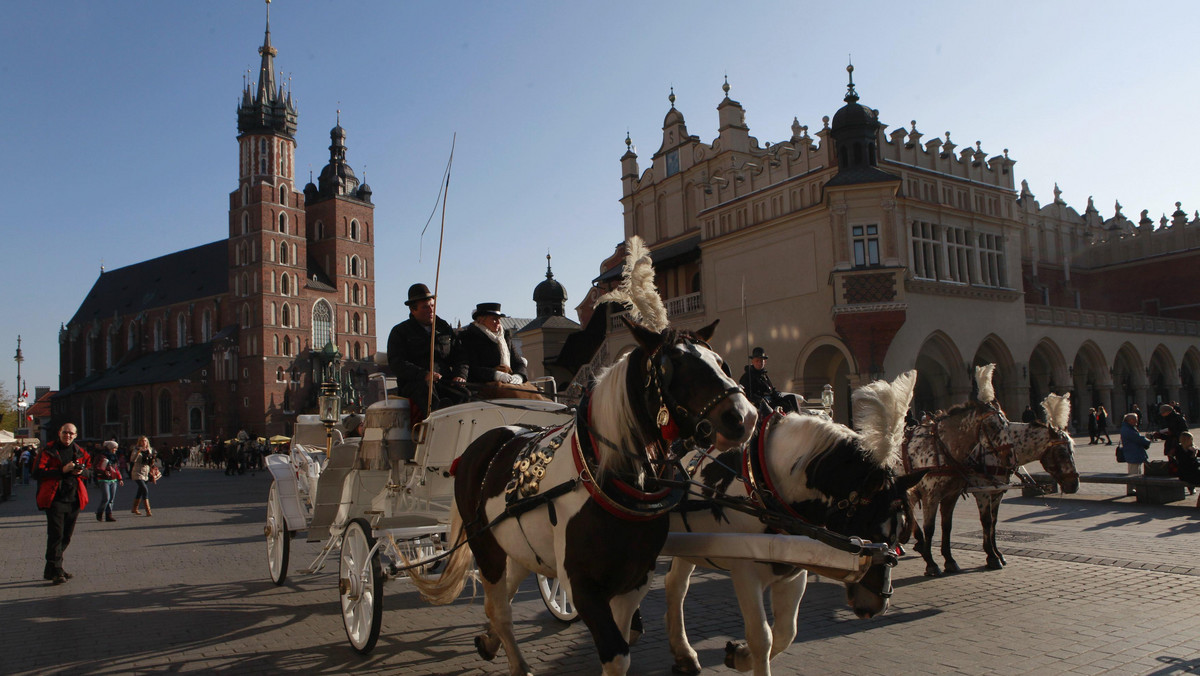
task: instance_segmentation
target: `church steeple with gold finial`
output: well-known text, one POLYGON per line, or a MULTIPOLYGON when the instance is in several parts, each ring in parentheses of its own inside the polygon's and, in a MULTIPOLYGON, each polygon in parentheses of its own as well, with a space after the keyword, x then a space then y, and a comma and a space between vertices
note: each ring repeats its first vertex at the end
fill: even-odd
POLYGON ((261 59, 257 83, 246 81, 241 102, 238 107, 238 129, 241 134, 257 134, 268 133, 293 138, 296 131, 297 113, 291 98, 290 91, 285 91, 282 83, 276 81, 274 58, 278 51, 271 45, 269 6, 271 0, 266 0, 267 8, 266 28, 263 45, 258 49, 261 59))

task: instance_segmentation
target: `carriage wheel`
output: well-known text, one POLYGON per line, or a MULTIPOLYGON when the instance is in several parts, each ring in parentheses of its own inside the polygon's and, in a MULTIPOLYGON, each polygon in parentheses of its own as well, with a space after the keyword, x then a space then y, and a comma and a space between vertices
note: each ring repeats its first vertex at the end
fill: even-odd
POLYGON ((267 557, 270 575, 273 582, 277 585, 282 585, 286 579, 288 570, 291 534, 287 529, 283 515, 276 484, 272 482, 267 503, 267 512, 265 530, 267 548, 267 557))
POLYGON ((578 617, 578 612, 571 600, 567 588, 556 578, 549 578, 537 573, 536 578, 539 592, 547 608, 555 618, 568 623, 574 622, 578 617))
POLYGON ((369 524, 363 519, 355 519, 349 525, 343 537, 340 559, 339 587, 342 615, 347 636, 353 648, 361 654, 370 654, 378 639, 382 617, 382 593, 383 579, 379 554, 370 555, 375 543, 369 524))

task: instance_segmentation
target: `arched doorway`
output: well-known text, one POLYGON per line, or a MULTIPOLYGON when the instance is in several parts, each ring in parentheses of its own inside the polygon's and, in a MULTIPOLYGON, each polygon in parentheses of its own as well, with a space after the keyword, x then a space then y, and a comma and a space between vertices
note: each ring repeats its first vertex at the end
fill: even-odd
POLYGON ((935 331, 923 343, 915 361, 918 377, 913 399, 912 408, 917 415, 926 412, 932 413, 949 408, 953 404, 965 399, 970 390, 970 382, 966 375, 961 354, 947 335, 940 331, 935 331))
POLYGON ((851 386, 849 378, 850 367, 846 354, 835 345, 825 344, 814 348, 804 359, 797 382, 802 388, 801 394, 809 402, 819 402, 825 384, 833 385, 834 403, 832 414, 835 421, 851 424, 850 407, 851 386))

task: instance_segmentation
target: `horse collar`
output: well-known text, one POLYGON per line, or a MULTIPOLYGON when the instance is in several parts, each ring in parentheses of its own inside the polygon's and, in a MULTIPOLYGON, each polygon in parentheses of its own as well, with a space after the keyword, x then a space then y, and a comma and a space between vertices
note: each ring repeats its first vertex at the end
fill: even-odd
POLYGON ((596 465, 593 446, 587 443, 587 436, 577 428, 572 437, 572 454, 579 477, 593 500, 606 511, 620 519, 630 521, 646 521, 662 516, 676 507, 685 494, 682 488, 666 488, 652 492, 643 491, 617 477, 607 477, 602 486, 596 479, 596 465))
POLYGON ((765 451, 767 438, 770 430, 783 415, 777 410, 762 420, 757 431, 757 442, 748 443, 743 450, 743 473, 746 478, 745 488, 750 499, 761 508, 768 511, 778 511, 808 524, 809 520, 805 518, 783 500, 779 496, 767 466, 765 451))

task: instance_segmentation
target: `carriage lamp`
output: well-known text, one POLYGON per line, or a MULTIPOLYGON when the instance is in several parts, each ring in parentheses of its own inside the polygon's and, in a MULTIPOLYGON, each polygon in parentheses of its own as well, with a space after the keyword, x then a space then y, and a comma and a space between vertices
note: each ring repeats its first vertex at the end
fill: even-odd
POLYGON ((319 402, 320 418, 327 431, 327 456, 332 454, 332 429, 340 420, 340 398, 337 391, 336 383, 326 381, 321 387, 321 392, 318 398, 319 402))
POLYGON ((822 405, 827 414, 831 414, 834 401, 834 392, 831 384, 826 384, 823 389, 821 396, 822 405))

